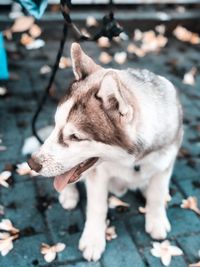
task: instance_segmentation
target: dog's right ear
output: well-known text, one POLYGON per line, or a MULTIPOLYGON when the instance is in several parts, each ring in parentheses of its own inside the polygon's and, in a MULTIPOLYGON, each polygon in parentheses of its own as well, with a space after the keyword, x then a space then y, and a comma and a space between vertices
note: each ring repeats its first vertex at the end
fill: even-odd
POLYGON ((123 94, 122 90, 121 90, 123 86, 120 81, 117 75, 114 71, 110 71, 109 70, 103 78, 103 79, 101 83, 100 88, 97 94, 97 97, 101 99, 103 103, 104 109, 112 111, 118 113, 122 117, 128 122, 132 121, 133 115, 133 109, 128 102, 123 94))
POLYGON ((90 57, 85 54, 78 43, 72 43, 71 48, 71 57, 73 70, 76 80, 80 80, 84 78, 90 74, 101 68, 101 67, 94 62, 90 57))

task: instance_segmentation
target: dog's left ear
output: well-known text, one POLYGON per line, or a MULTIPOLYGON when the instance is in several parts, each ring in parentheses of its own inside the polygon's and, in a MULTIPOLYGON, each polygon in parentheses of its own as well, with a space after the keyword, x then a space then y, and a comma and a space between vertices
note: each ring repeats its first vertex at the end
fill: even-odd
POLYGON ((71 57, 73 70, 76 80, 79 80, 85 77, 101 68, 101 67, 94 62, 90 57, 85 54, 78 43, 72 43, 71 48, 71 57))
POLYGON ((128 102, 123 92, 123 86, 119 79, 118 75, 113 71, 108 71, 110 72, 107 72, 103 79, 101 83, 100 88, 97 94, 97 98, 101 98, 103 105, 106 110, 119 113, 121 117, 125 119, 128 123, 129 122, 133 119, 133 109, 129 103, 128 102))

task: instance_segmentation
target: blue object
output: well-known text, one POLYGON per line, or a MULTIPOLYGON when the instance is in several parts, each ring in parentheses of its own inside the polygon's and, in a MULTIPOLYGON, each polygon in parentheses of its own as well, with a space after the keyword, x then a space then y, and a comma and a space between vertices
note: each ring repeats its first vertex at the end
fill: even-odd
POLYGON ((36 19, 40 19, 42 16, 47 6, 48 2, 47 0, 17 0, 17 2, 18 2, 28 11, 30 15, 34 16, 36 19))
POLYGON ((7 60, 6 53, 3 40, 3 36, 1 32, 0 33, 0 79, 5 79, 5 80, 9 78, 9 76, 7 64, 7 60))

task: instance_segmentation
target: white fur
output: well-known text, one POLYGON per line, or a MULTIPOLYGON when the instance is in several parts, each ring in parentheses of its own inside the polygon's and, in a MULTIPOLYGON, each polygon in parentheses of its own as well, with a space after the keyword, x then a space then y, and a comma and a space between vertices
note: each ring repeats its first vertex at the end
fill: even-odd
MULTIPOLYGON (((69 136, 73 133, 83 137, 84 133, 80 132, 75 126, 72 121, 68 123, 68 115, 74 101, 73 97, 58 107, 55 117, 56 126, 41 148, 34 155, 35 158, 39 159, 42 166, 40 173, 45 176, 50 176, 59 175, 69 170, 76 165, 92 157, 99 157, 100 159, 94 166, 83 174, 82 179, 85 178, 87 194, 87 207, 85 227, 79 243, 79 248, 83 253, 84 259, 97 261, 101 257, 106 245, 105 236, 107 207, 107 197, 109 189, 119 195, 125 193, 127 189, 134 190, 138 188, 145 194, 147 202, 146 207, 146 221, 145 226, 146 230, 153 238, 160 239, 166 238, 167 233, 170 229, 170 224, 166 216, 165 203, 165 198, 169 189, 169 182, 175 160, 181 141, 181 128, 177 137, 175 138, 179 123, 180 111, 180 106, 177 100, 174 86, 164 78, 156 75, 146 70, 135 70, 121 71, 113 70, 120 79, 125 87, 129 89, 129 93, 134 95, 134 99, 137 103, 138 113, 133 114, 134 120, 128 120, 124 130, 131 141, 135 141, 137 136, 141 138, 147 148, 153 151, 141 158, 134 154, 130 154, 120 147, 106 144, 92 140, 87 140, 79 142, 74 141, 70 141, 69 136), (59 135, 62 130, 67 147, 58 143, 59 135), (134 171, 133 165, 140 165, 142 169, 138 172, 134 171)), ((61 203, 64 208, 70 209, 76 206, 79 198, 77 190, 72 184, 64 189, 59 198, 61 203)), ((80 82, 82 87, 81 90, 86 91, 91 88, 91 84, 95 83, 103 78, 107 70, 100 70, 89 76, 89 80, 80 82)), ((121 103, 121 107, 124 111, 124 103, 121 103)), ((75 45, 73 49, 78 49, 78 45, 75 45)), ((101 94, 108 93, 108 89, 106 91, 101 94)), ((124 96, 128 93, 124 91, 124 96)), ((105 94, 100 96, 104 98, 105 94)))

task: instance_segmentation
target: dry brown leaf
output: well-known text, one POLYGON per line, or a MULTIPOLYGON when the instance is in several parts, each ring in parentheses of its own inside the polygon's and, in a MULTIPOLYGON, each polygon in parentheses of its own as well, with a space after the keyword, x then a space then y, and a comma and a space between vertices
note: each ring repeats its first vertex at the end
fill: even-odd
POLYGON ((0 215, 4 215, 5 214, 4 210, 4 206, 2 205, 0 205, 0 215))
POLYGON ((184 74, 183 82, 184 84, 195 85, 195 76, 197 71, 196 67, 192 67, 192 69, 188 72, 184 74))
POLYGON ((26 45, 26 49, 31 50, 38 49, 44 46, 45 45, 45 41, 41 39, 37 39, 35 40, 31 43, 26 45))
POLYGON ((11 31, 14 32, 23 32, 29 30, 31 26, 32 26, 34 22, 34 18, 29 16, 24 16, 17 18, 14 23, 12 27, 11 26, 11 31))
POLYGON ((71 59, 67 57, 62 56, 59 63, 59 67, 60 69, 64 69, 68 67, 71 67, 72 63, 71 64, 71 59))
POLYGON ((9 185, 7 181, 11 176, 13 174, 9 171, 2 171, 4 172, 0 173, 0 185, 4 186, 5 187, 9 187, 9 185))
POLYGON ((110 46, 110 42, 108 38, 106 37, 100 37, 98 40, 98 46, 102 48, 109 48, 110 46))
POLYGON ((0 96, 4 96, 7 92, 7 91, 6 87, 0 87, 0 96))
POLYGON ((139 207, 138 209, 140 213, 145 214, 146 212, 146 208, 144 207, 139 207))
POLYGON ((31 44, 34 40, 29 34, 25 33, 23 34, 22 35, 20 41, 21 44, 25 46, 31 44))
POLYGON ((29 33, 33 38, 37 38, 41 35, 42 31, 40 27, 36 24, 33 24, 30 29, 29 32, 29 33))
POLYGON ((109 208, 113 209, 119 206, 125 207, 129 207, 130 205, 130 204, 121 200, 114 196, 110 196, 108 200, 108 204, 109 208))
POLYGON ((182 250, 176 246, 171 246, 170 242, 167 240, 164 241, 160 243, 158 242, 153 242, 153 248, 151 250, 151 254, 156 257, 160 258, 162 263, 166 266, 170 266, 169 265, 171 261, 172 256, 179 256, 183 254, 182 250))
POLYGON ((98 22, 97 21, 95 18, 96 17, 90 16, 88 16, 86 20, 86 26, 90 27, 94 27, 98 26, 98 22))
POLYGON ((181 41, 186 42, 188 42, 192 44, 199 44, 200 42, 200 38, 198 34, 196 33, 194 33, 181 26, 177 26, 173 32, 174 36, 181 41))
POLYGON ((159 24, 161 25, 157 25, 155 28, 155 29, 159 34, 164 35, 166 30, 166 26, 163 24, 159 24))
POLYGON ((2 221, 0 223, 0 230, 8 231, 9 232, 13 235, 17 234, 18 232, 19 234, 19 229, 15 228, 12 223, 9 219, 2 219, 2 221))
POLYGON ((192 210, 199 215, 200 215, 200 209, 198 207, 198 201, 196 197, 192 196, 191 196, 186 199, 182 200, 181 208, 188 209, 192 210))
POLYGON ((110 55, 106 52, 101 52, 100 56, 99 57, 99 61, 103 64, 107 64, 111 62, 112 60, 112 56, 110 55))
POLYGON ((0 251, 2 256, 3 256, 7 255, 10 251, 11 250, 13 249, 13 240, 17 238, 18 236, 18 234, 14 235, 11 236, 9 233, 0 233, 0 251))
POLYGON ((42 243, 41 248, 41 254, 45 255, 44 256, 45 261, 50 262, 51 262, 56 258, 56 254, 63 251, 65 248, 65 244, 63 243, 58 243, 52 246, 47 245, 49 244, 42 243))
POLYGON ((86 30, 88 29, 83 28, 80 30, 83 35, 89 38, 91 37, 90 33, 86 30))
POLYGON ((4 151, 8 149, 7 148, 6 146, 0 146, 0 151, 4 151))
POLYGON ((126 62, 127 58, 127 53, 123 51, 124 52, 119 52, 115 53, 114 58, 115 62, 117 62, 119 64, 124 64, 126 62))
POLYGON ((171 195, 168 193, 165 198, 165 203, 166 207, 169 201, 170 202, 172 199, 171 195))
POLYGON ((200 267, 200 260, 199 262, 191 264, 189 264, 189 267, 200 267))
POLYGON ((106 240, 109 241, 110 241, 117 238, 117 236, 115 226, 109 226, 108 228, 107 226, 106 233, 106 240))
POLYGON ((48 73, 51 72, 51 67, 47 65, 45 65, 41 67, 40 70, 40 74, 42 74, 43 75, 48 73))
POLYGON ((127 52, 135 54, 139 57, 144 57, 146 54, 146 52, 140 48, 133 44, 129 44, 127 48, 127 52))
POLYGON ((134 39, 135 41, 139 41, 143 38, 143 34, 141 30, 137 29, 135 29, 134 34, 134 39))
POLYGON ((24 162, 20 164, 17 164, 17 168, 16 171, 18 174, 23 176, 24 175, 36 176, 40 175, 36 172, 32 170, 31 169, 28 164, 27 162, 24 162))

